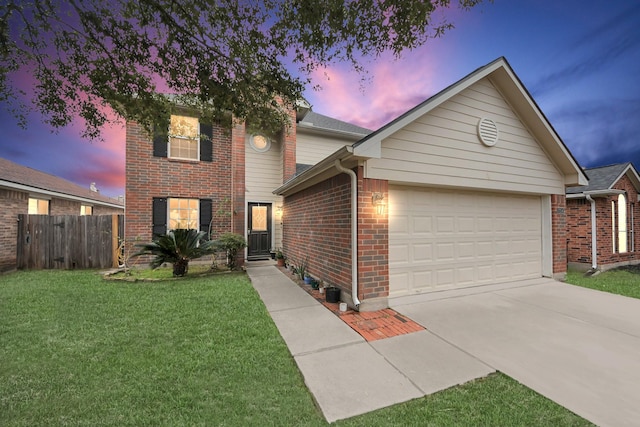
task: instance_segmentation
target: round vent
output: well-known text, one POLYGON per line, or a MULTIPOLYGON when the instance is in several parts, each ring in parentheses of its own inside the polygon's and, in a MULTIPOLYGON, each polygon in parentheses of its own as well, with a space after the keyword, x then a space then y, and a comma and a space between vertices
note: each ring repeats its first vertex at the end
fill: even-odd
POLYGON ((498 129, 496 124, 493 120, 486 118, 482 118, 478 123, 477 128, 478 136, 481 142, 485 145, 490 147, 495 145, 497 143, 499 135, 498 129))

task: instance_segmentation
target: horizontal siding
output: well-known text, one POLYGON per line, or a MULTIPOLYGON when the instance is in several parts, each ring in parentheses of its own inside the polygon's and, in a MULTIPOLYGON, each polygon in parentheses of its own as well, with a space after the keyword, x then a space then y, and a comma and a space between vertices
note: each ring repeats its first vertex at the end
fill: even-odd
POLYGON ((281 146, 279 142, 273 141, 270 150, 264 153, 260 153, 254 150, 247 141, 245 147, 245 161, 246 166, 245 170, 246 182, 246 197, 247 201, 256 202, 281 200, 281 198, 271 193, 282 184, 282 171, 281 146))
POLYGON ((564 194, 563 177, 502 96, 488 80, 484 79, 382 141, 382 158, 368 160, 366 164, 367 177, 399 182, 462 187, 542 194, 564 194), (485 147, 477 137, 477 123, 481 117, 490 118, 498 124, 499 140, 494 147, 485 147))
POLYGON ((319 162, 341 148, 347 145, 352 145, 353 141, 334 138, 328 138, 310 134, 305 134, 298 131, 296 138, 296 163, 313 165, 319 162))

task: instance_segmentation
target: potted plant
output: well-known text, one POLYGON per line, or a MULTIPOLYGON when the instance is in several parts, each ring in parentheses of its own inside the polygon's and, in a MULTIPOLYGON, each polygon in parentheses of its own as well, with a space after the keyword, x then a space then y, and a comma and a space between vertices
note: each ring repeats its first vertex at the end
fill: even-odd
POLYGON ((325 296, 326 302, 333 303, 338 303, 340 300, 340 288, 339 288, 335 286, 325 287, 325 296))
POLYGON ((278 266, 284 266, 285 264, 285 258, 283 253, 279 248, 275 253, 275 258, 278 266))

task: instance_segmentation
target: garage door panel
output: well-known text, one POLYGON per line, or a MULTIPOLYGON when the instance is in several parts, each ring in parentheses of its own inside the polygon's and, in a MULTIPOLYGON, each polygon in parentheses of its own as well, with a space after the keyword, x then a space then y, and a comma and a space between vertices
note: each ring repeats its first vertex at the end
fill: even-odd
POLYGON ((412 187, 390 187, 390 224, 390 297, 433 290, 537 277, 541 277, 542 264, 541 259, 541 198, 537 197, 471 192, 458 192, 412 187))

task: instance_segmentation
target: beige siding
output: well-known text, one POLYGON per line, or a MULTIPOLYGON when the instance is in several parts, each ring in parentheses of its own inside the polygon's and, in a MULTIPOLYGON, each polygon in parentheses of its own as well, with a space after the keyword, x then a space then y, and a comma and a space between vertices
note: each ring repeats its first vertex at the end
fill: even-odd
POLYGON ((461 187, 543 194, 564 194, 563 177, 505 100, 488 79, 483 79, 402 129, 382 141, 382 158, 368 160, 366 164, 367 177, 399 182, 461 187), (499 140, 495 146, 487 147, 479 141, 476 130, 479 119, 484 117, 494 120, 499 128, 499 140))
POLYGON ((301 133, 298 129, 296 147, 296 163, 311 165, 316 164, 336 151, 346 145, 352 145, 353 141, 335 138, 329 138, 311 134, 301 133))
POLYGON ((273 203, 272 210, 272 228, 275 232, 272 236, 272 244, 273 248, 281 247, 282 243, 282 229, 280 217, 277 213, 277 206, 282 206, 282 197, 274 195, 272 191, 282 185, 282 163, 281 144, 273 140, 269 152, 262 153, 255 151, 250 145, 247 138, 245 146, 245 154, 246 202, 254 202, 273 203))

